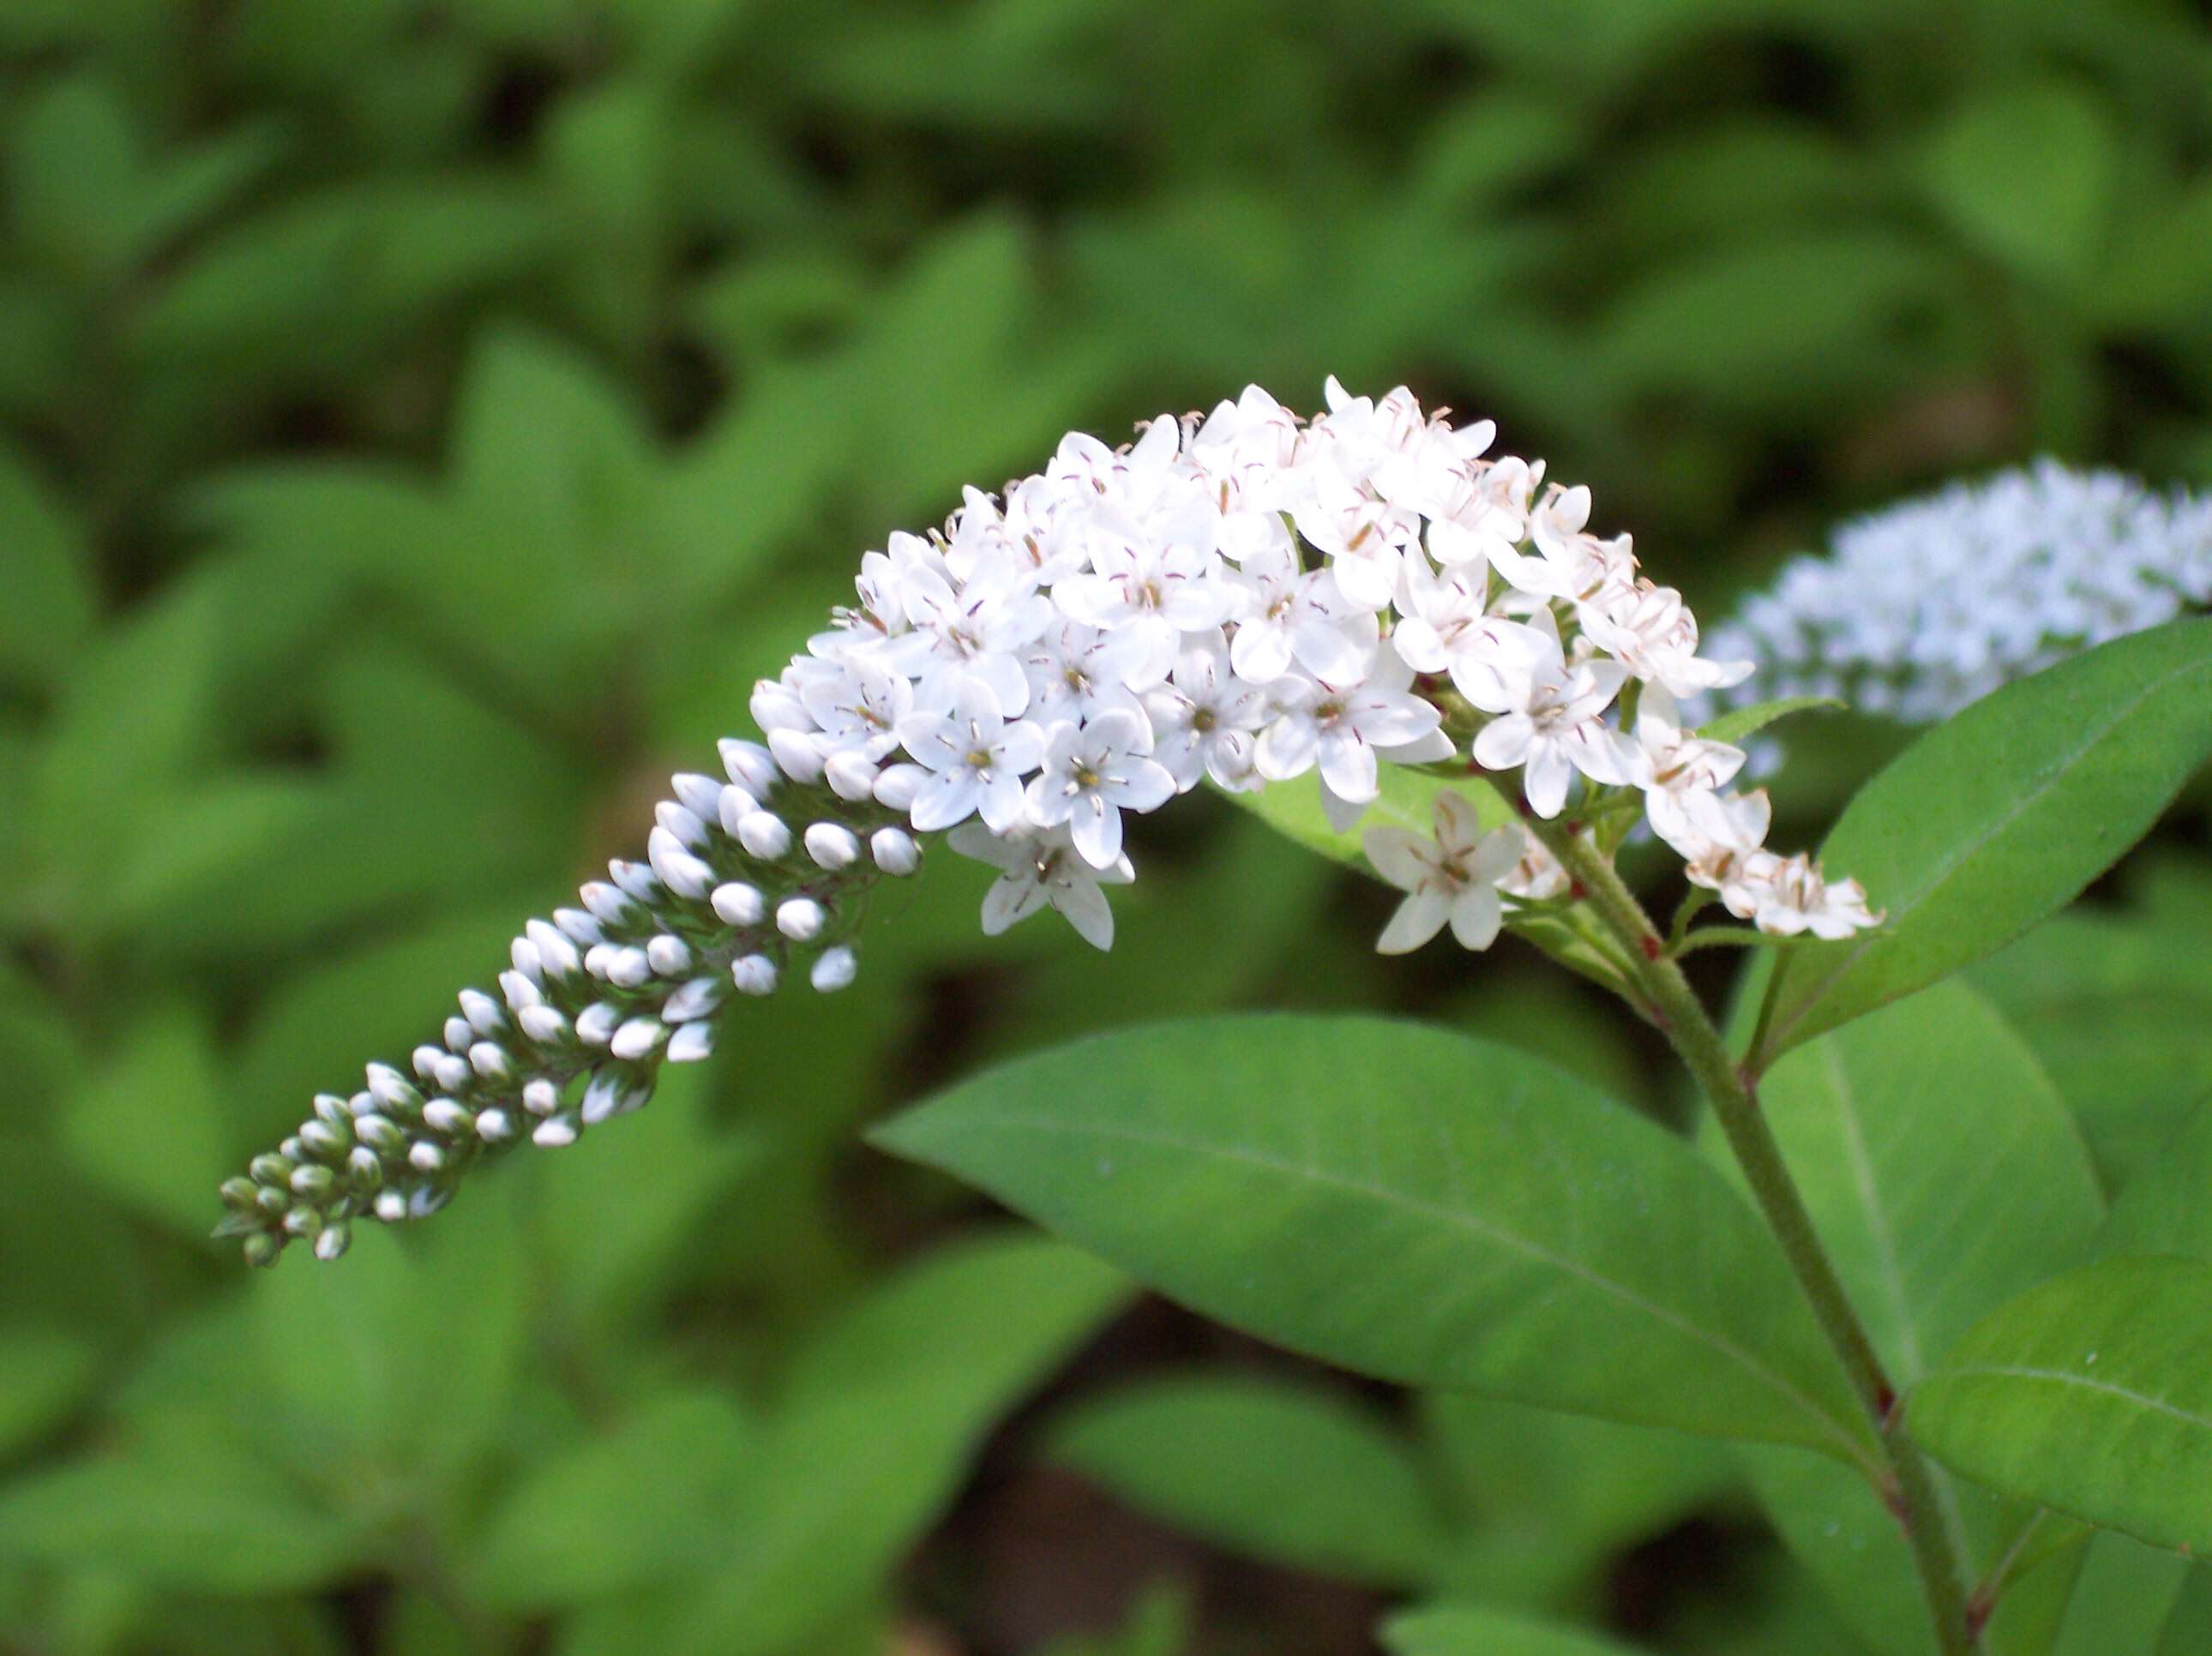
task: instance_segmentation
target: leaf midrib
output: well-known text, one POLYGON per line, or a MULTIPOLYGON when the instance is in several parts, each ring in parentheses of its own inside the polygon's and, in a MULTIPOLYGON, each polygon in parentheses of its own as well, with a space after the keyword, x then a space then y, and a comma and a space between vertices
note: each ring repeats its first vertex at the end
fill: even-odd
MULTIPOLYGON (((2206 670, 2208 664, 2200 657, 2141 687, 2136 695, 2037 778, 2033 787, 1978 835, 1963 843, 1936 866, 1925 883, 1902 899, 1891 899, 1892 923, 1920 908, 1956 874, 1962 864, 2008 828, 2062 780, 2087 754, 2154 695, 2181 676, 2206 670)), ((1797 1000, 1796 1007, 1769 1033, 1765 1056, 1770 1058, 1783 1049, 1788 1036, 1840 976, 1850 970, 1887 932, 1887 927, 1861 933, 1797 1000)))
POLYGON ((1873 1476, 1879 1474, 1858 1438, 1831 1412, 1734 1341, 1715 1334, 1629 1287, 1473 1214, 1425 1202, 1398 1191, 1241 1147, 1227 1147, 1125 1127, 1074 1127, 1057 1121, 1014 1114, 978 1112, 966 1118, 971 1124, 1020 1129, 1043 1136, 1078 1137, 1164 1149, 1243 1166, 1363 1196, 1388 1206, 1468 1232, 1577 1278, 1692 1338, 1728 1359, 1817 1422, 1845 1446, 1845 1459, 1873 1476))

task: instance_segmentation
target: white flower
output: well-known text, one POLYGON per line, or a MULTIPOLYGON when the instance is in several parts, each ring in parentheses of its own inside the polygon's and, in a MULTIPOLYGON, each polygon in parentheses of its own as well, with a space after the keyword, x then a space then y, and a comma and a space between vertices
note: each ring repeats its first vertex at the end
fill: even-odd
POLYGON ((1366 858, 1386 880, 1408 894, 1378 939, 1377 952, 1399 955, 1420 947, 1449 923, 1456 940, 1470 950, 1486 950, 1495 939, 1504 921, 1498 883, 1511 873, 1522 854, 1525 833, 1517 824, 1506 824, 1485 834, 1474 805, 1463 796, 1447 789, 1437 792, 1433 804, 1434 838, 1394 828, 1370 828, 1363 838, 1366 858))
POLYGON ((1553 642, 1526 677, 1511 684, 1517 695, 1508 711, 1487 723, 1475 737, 1472 754, 1478 763, 1492 771, 1523 767, 1522 790, 1531 809, 1547 819, 1559 815, 1576 772, 1604 785, 1626 783, 1632 772, 1617 737, 1602 724, 1602 714, 1628 676, 1625 666, 1602 658, 1568 667, 1553 642))
POLYGON ((1677 591, 1638 579, 1632 587, 1610 587, 1577 610, 1584 631, 1593 642, 1620 660, 1638 677, 1662 687, 1678 697, 1735 684, 1751 673, 1752 661, 1718 662, 1698 658, 1698 624, 1677 591))
POLYGON ((1573 883, 1564 867, 1539 839, 1527 834, 1520 857, 1512 870, 1499 882, 1502 894, 1524 902, 1542 902, 1569 893, 1573 883))
POLYGON ((1146 694, 1144 704, 1156 737, 1153 757, 1167 769, 1179 791, 1188 791, 1207 774, 1222 787, 1244 792, 1260 785, 1254 769, 1255 734, 1268 713, 1265 695, 1232 672, 1227 646, 1219 631, 1199 635, 1185 649, 1167 683, 1146 694))
POLYGON ((800 701, 820 730, 816 743, 827 753, 855 752, 872 762, 881 761, 898 745, 897 724, 914 711, 914 687, 910 680, 885 668, 862 654, 840 661, 817 663, 820 670, 808 674, 800 689, 800 701))
POLYGON ((1006 720, 994 695, 980 679, 960 684, 951 715, 919 712, 901 721, 898 733, 902 744, 925 773, 911 803, 913 825, 922 832, 948 828, 977 814, 993 832, 1006 832, 1024 818, 1024 778, 1043 760, 1044 734, 1034 722, 1006 720))
POLYGON ((1153 810, 1176 792, 1174 778, 1152 757, 1152 735, 1142 713, 1114 710, 1084 725, 1058 724, 1049 731, 1042 773, 1028 786, 1030 819, 1042 828, 1067 825, 1074 846, 1094 868, 1110 867, 1121 855, 1123 809, 1143 812, 1153 810))
POLYGON ((957 703, 961 685, 981 683, 1009 716, 1024 711, 1030 689, 1020 655, 1043 634, 1054 617, 1050 602, 1039 593, 985 580, 973 581, 956 590, 945 578, 929 569, 916 570, 907 588, 906 604, 914 629, 886 642, 883 659, 892 670, 917 677, 916 705, 940 709, 957 703))
POLYGON ((1771 806, 1765 790, 1747 793, 1692 792, 1681 797, 1680 818, 1664 826, 1655 818, 1654 827, 1686 860, 1686 877, 1693 883, 1720 892, 1732 911, 1747 917, 1755 907, 1755 898, 1740 900, 1731 895, 1739 891, 1754 861, 1764 855, 1764 842, 1771 822, 1771 806), (1679 838, 1667 834, 1666 827, 1679 828, 1679 838))
POLYGON ((1418 513, 1392 505, 1335 469, 1322 469, 1311 475, 1310 494, 1292 507, 1293 519, 1301 535, 1328 556, 1344 597, 1358 609, 1377 612, 1390 605, 1405 549, 1418 543, 1422 521, 1418 513))
POLYGON ((1230 650, 1236 673, 1253 684, 1267 684, 1287 672, 1294 661, 1320 680, 1344 682, 1363 676, 1380 634, 1374 613, 1353 605, 1344 597, 1333 568, 1303 571, 1295 549, 1285 540, 1280 546, 1250 554, 1243 564, 1240 583, 1249 595, 1230 650))
POLYGON ((1260 386, 1249 385, 1236 403, 1220 402, 1185 445, 1188 455, 1207 480, 1224 513, 1250 507, 1256 515, 1272 515, 1281 502, 1285 481, 1289 476, 1299 436, 1298 420, 1260 386))
POLYGON ((1063 622, 1050 628, 1023 658, 1031 693, 1026 715, 1041 724, 1085 720, 1112 710, 1133 711, 1140 706, 1138 693, 1161 682, 1173 664, 1173 652, 1162 655, 1157 637, 1141 631, 1104 629, 1074 622, 1063 622))
POLYGON ((1421 558, 1408 559, 1392 641, 1405 661, 1419 673, 1448 674, 1459 692, 1474 707, 1492 713, 1506 712, 1526 696, 1525 680, 1555 646, 1537 628, 1486 613, 1487 571, 1479 561, 1459 567, 1440 579, 1421 558))
POLYGON ((1686 801, 1696 795, 1712 793, 1733 779, 1743 767, 1746 756, 1741 749, 1699 737, 1683 730, 1675 698, 1656 682, 1644 688, 1638 710, 1634 746, 1629 756, 1632 781, 1646 793, 1646 809, 1656 831, 1671 845, 1697 842, 1698 830, 1687 817, 1686 801))
POLYGON ((1223 577, 1221 562, 1213 550, 1213 524, 1194 522, 1195 513, 1185 513, 1156 528, 1110 516, 1093 523, 1092 573, 1070 576, 1054 587, 1053 596, 1063 612, 1075 620, 1110 630, 1127 631, 1142 640, 1154 658, 1171 662, 1184 634, 1218 626, 1231 619, 1239 606, 1238 593, 1223 577))
POLYGON ((1103 870, 1089 865, 1075 850, 1065 828, 1008 836, 994 835, 972 822, 955 829, 946 841, 955 852, 1000 868, 1003 871, 984 896, 981 926, 987 936, 997 936, 1048 905, 1062 913, 1084 939, 1102 950, 1110 949, 1114 934, 1113 917, 1101 885, 1131 883, 1134 873, 1126 856, 1103 870))
POLYGON ((1364 804, 1379 792, 1377 751, 1417 748, 1435 757, 1427 738, 1439 737, 1440 713, 1434 706, 1407 690, 1412 672, 1387 645, 1377 652, 1376 675, 1359 683, 1336 687, 1296 671, 1268 687, 1277 713, 1260 736, 1255 762, 1260 774, 1270 780, 1285 780, 1318 767, 1328 791, 1341 801, 1364 804))
POLYGON ((2079 472, 2048 459, 1977 482, 1961 483, 1844 525, 1833 537, 1830 555, 1796 560, 1769 590, 1745 600, 1735 619, 1713 633, 1715 653, 1756 658, 1759 668, 1728 698, 1737 705, 1802 694, 1833 695, 1911 724, 1936 721, 2000 686, 2091 646, 2212 604, 2212 496, 2155 493, 2136 480, 2112 472, 2079 472))
POLYGON ((1739 917, 1752 919, 1759 930, 1784 937, 1808 932, 1820 938, 1835 940, 1879 925, 1883 916, 1869 909, 1864 891, 1855 880, 1827 881, 1816 863, 1803 852, 1784 858, 1761 852, 1743 877, 1724 891, 1724 901, 1739 917))

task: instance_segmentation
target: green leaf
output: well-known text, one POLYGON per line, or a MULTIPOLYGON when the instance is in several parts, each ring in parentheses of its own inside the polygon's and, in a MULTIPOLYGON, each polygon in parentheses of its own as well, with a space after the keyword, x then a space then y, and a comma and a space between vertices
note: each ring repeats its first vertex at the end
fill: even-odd
POLYGON ((2056 1647, 2056 1656, 2111 1656, 2118 1652, 2152 1656, 2160 1628, 2166 1621, 2191 1568, 2188 1561, 2167 1550, 2146 1546, 2115 1532, 2096 1532, 2087 1547, 2056 1647))
POLYGON ((2101 249, 2120 157, 2119 143, 2103 107, 2083 92, 2061 83, 2023 85, 1984 95, 1957 112, 1933 140, 1925 159, 1929 192, 1965 239, 2029 277, 2071 280, 2083 276, 2101 249))
POLYGON ((0 1495, 0 1550, 56 1564, 115 1570, 149 1582, 185 1591, 234 1594, 294 1592, 325 1585, 343 1572, 356 1557, 356 1538, 347 1526, 307 1505, 270 1471, 230 1452, 218 1438, 178 1432, 137 1446, 132 1453, 75 1462, 14 1484, 0 1495))
POLYGON ((1775 722, 1798 713, 1817 709, 1839 709, 1847 705, 1838 698, 1820 695, 1797 695, 1768 701, 1723 713, 1699 728, 1697 734, 1706 740, 1737 744, 1775 722))
POLYGON ((14 683, 42 688, 62 675, 82 647, 95 618, 95 600, 90 550, 81 526, 23 459, 5 445, 0 445, 0 543, 8 552, 0 561, 0 688, 14 683))
MULTIPOLYGON (((1565 1601, 1601 1577, 1621 1551, 1662 1534, 1709 1505, 1732 1496, 1741 1475, 1732 1459, 1703 1439, 1456 1393, 1431 1392, 1422 1398, 1422 1411, 1463 1519, 1436 1584, 1453 1597, 1533 1609, 1565 1601)), ((1838 1476, 1858 1482, 1857 1471, 1838 1467, 1838 1476)), ((1836 1464, 1808 1453, 1802 1458, 1825 1465, 1836 1464)))
POLYGON ((210 1033, 202 1017, 185 1007, 174 1007, 146 1014, 127 1030, 112 1059, 70 1099, 60 1123, 62 1141, 77 1169, 125 1206, 198 1242, 204 1239, 213 1218, 210 1193, 231 1170, 237 1149, 224 1103, 224 1084, 210 1033))
POLYGON ((48 1430, 77 1406, 91 1391, 99 1369, 98 1354, 88 1344, 62 1332, 30 1325, 13 1325, 0 1332, 0 1371, 9 1377, 7 1386, 0 1389, 0 1457, 10 1456, 48 1430))
MULTIPOLYGON (((1907 1389, 1979 1316, 2076 1259, 2102 1218, 2102 1203, 2085 1147, 2067 1111, 2027 1046, 1986 1002, 1958 980, 1941 984, 1790 1052, 1760 1083, 1760 1101, 1823 1242, 1894 1383, 1907 1389)), ((1863 1482, 1808 1456, 1771 1450, 1746 1454, 1763 1503, 1792 1550, 1830 1592, 1842 1617, 1878 1650, 1917 1653, 1926 1647, 1926 1616, 1909 1554, 1893 1521, 1863 1482)), ((2004 1553, 2029 1517, 1938 1472, 1937 1503, 1957 1546, 1982 1566, 2004 1553)))
POLYGON ((1449 1386, 1713 1435, 1783 1441, 1858 1457, 1863 1429, 1779 1253, 1753 1214, 1691 1146, 1568 1076, 1512 1048, 1370 1017, 1269 1016, 1191 1020, 1088 1040, 978 1076, 878 1131, 882 1146, 954 1173, 1209 1316, 1353 1370, 1413 1384, 1449 1386))
POLYGON ((2106 1260, 2041 1284, 1989 1316, 1953 1348, 1910 1397, 1909 1420, 1917 1436, 1943 1463, 1996 1489, 2032 1499, 2152 1544, 2202 1552, 2212 1548, 2212 1374, 2203 1357, 2212 1340, 2212 1264, 2172 1257, 2123 1257, 2106 1260))
MULTIPOLYGON (((2094 1240, 2094 1257, 2102 1259, 2127 1255, 2171 1254, 2212 1265, 2212 1097, 2196 1107, 2154 1156, 2124 1186, 2110 1216, 2094 1240)), ((2198 1041, 2204 1040, 2205 1025, 2192 1028, 2198 1041)))
POLYGON ((868 1590, 951 1495, 990 1425, 1127 1298, 1128 1283, 1092 1259, 1044 1238, 1000 1236, 946 1250, 896 1277, 838 1323, 796 1368, 741 1490, 724 1513, 713 1567, 684 1584, 663 1647, 679 1656, 761 1656, 807 1645, 809 1635, 868 1590))
POLYGON ((1756 1066, 1762 1069, 1784 1050, 1929 984, 1987 955, 2068 901, 2141 837, 2212 750, 2212 620, 2189 620, 2118 640, 1994 693, 1920 737, 1854 798, 1821 851, 1829 871, 1860 879, 1887 921, 1880 930, 1789 951, 1773 978, 1756 1066))
POLYGON ((1312 1388, 1228 1375, 1193 1374, 1156 1380, 1087 1402, 1056 1422, 1047 1447, 1049 1458, 1104 1486, 1128 1505, 1220 1544, 1273 1563, 1385 1586, 1419 1583, 1431 1568, 1443 1538, 1437 1515, 1403 1436, 1363 1407, 1312 1388))
POLYGON ((1589 1632, 1515 1612, 1490 1608, 1446 1606, 1419 1609, 1395 1616, 1381 1628, 1382 1641, 1391 1656, 1632 1656, 1631 1647, 1589 1632))
POLYGON ((492 1514, 477 1557, 465 1572, 472 1591, 494 1608, 520 1612, 568 1605, 661 1580, 697 1560, 702 1538, 720 1531, 736 1495, 746 1459, 757 1447, 758 1428, 721 1392, 682 1391, 655 1397, 611 1429, 599 1430, 565 1453, 538 1458, 492 1514))

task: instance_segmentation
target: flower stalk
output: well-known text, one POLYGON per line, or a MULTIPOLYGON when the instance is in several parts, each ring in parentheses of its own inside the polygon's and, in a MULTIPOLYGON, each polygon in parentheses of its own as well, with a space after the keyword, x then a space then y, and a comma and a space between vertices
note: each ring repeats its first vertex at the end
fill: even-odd
POLYGON ((1931 1469, 1909 1435, 1897 1392, 1820 1238, 1759 1103, 1753 1080, 1736 1061, 1668 945, 1617 870, 1575 819, 1548 821, 1530 815, 1527 824, 1586 894, 1590 907, 1621 943, 1639 1003, 1698 1083, 1711 1107, 1753 1197, 1873 1427, 1885 1464, 1876 1491, 1897 1519, 1910 1547, 1942 1656, 1962 1656, 1978 1644, 1978 1626, 1969 1616, 1962 1564, 1938 1513, 1931 1469))

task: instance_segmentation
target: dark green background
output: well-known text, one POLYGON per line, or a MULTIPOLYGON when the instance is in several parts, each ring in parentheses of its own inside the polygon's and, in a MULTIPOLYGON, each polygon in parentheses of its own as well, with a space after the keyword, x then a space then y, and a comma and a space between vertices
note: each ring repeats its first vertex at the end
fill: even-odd
MULTIPOLYGON (((1042 1462, 1036 1409, 984 1435, 1091 1325, 1083 1320, 891 1439, 927 1465, 807 1457, 780 1483, 741 1471, 829 1340, 906 1350, 851 1307, 977 1220, 968 1198, 858 1148, 855 1125, 994 1055, 1141 1017, 1228 1005, 1382 1005, 1462 1022, 1556 1053, 1657 1107, 1650 1052, 1526 949, 1386 963, 1366 951, 1389 904, 1203 798, 1148 825, 1110 958, 1042 921, 988 945, 974 924, 983 874, 945 857, 877 906, 854 991, 741 1008, 716 1061, 556 1167, 522 1156, 416 1238, 367 1231, 343 1265, 252 1278, 206 1237, 216 1180, 374 1055, 404 1056, 526 918, 641 839, 657 788, 742 724, 746 695, 843 592, 861 550, 1039 461, 1060 433, 1206 405, 1254 379, 1310 409, 1326 373, 1498 419, 1503 445, 1596 488, 1598 520, 1711 610, 1850 511, 2037 452, 2212 482, 2212 26, 2201 7, 2107 0, 1449 0, 746 3, 746 0, 9 0, 0 7, 0 1643, 35 1652, 651 1648, 624 1546, 668 1563, 664 1598, 713 1579, 736 1541, 809 1506, 872 1515, 873 1540, 802 1550, 803 1652, 1353 1652, 1379 1599, 1181 1541, 1042 1462)), ((1683 1651, 1747 1649, 1812 1607, 1732 1495, 1694 1481, 1648 1512, 1632 1465, 1597 1525, 1527 1518, 1553 1473, 1465 1453, 1424 1416, 1474 1479, 1508 1580, 1683 1651)), ((1255 1351, 1154 1304, 1091 1344, 1042 1412, 1166 1364, 1267 1365, 1255 1351)), ((1021 1340, 952 1304, 941 1339, 1021 1340)), ((1790 832, 1814 833, 1835 791, 1812 778, 1790 832)))

